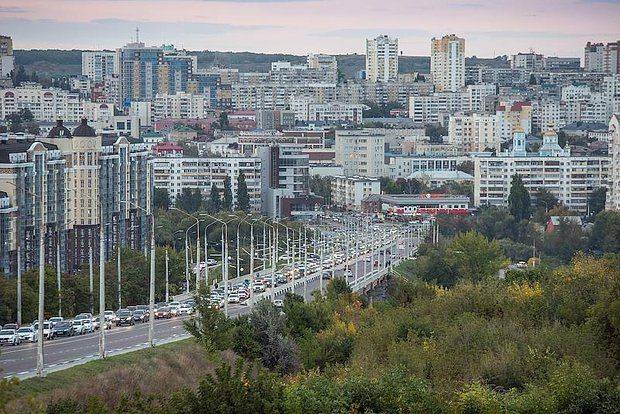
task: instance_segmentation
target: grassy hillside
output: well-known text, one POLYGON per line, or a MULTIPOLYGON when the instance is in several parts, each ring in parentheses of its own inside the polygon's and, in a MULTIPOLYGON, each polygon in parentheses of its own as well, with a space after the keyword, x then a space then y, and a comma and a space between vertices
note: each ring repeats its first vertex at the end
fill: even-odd
MULTIPOLYGON (((15 50, 16 65, 23 65, 28 73, 35 71, 40 75, 49 76, 75 75, 81 73, 81 50, 15 50)), ((236 68, 243 72, 264 72, 268 71, 272 62, 282 60, 300 63, 305 61, 305 56, 285 54, 267 54, 243 52, 197 51, 192 53, 198 55, 198 67, 210 67, 214 65, 236 68)), ((428 73, 430 69, 430 58, 426 56, 401 56, 399 62, 399 69, 401 73, 419 72, 428 73)), ((364 69, 365 65, 365 55, 348 54, 346 55, 337 55, 338 65, 347 77, 353 77, 357 71, 364 69)), ((506 66, 505 56, 492 59, 482 59, 474 57, 467 59, 467 64, 483 64, 493 66, 506 66)))

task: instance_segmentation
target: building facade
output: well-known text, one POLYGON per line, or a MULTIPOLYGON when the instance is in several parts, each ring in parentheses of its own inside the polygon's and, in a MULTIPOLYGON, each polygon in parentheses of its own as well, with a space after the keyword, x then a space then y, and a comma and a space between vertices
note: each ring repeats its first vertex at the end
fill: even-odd
POLYGON ((335 176, 331 178, 331 188, 332 204, 348 210, 361 210, 362 200, 371 195, 376 194, 380 194, 380 180, 377 178, 371 178, 355 176, 335 176))
POLYGON ((398 55, 399 51, 397 38, 391 38, 386 35, 382 35, 375 38, 366 40, 366 80, 373 82, 385 82, 396 81, 398 74, 398 55))
POLYGON ((118 75, 119 69, 116 52, 96 51, 89 51, 87 52, 82 52, 82 75, 87 76, 92 82, 103 82, 107 76, 118 75))
POLYGON ((335 160, 337 164, 342 165, 344 173, 347 176, 380 177, 384 175, 385 140, 385 135, 362 130, 358 131, 348 130, 340 130, 336 132, 335 141, 335 160))
POLYGON ((431 41, 431 75, 437 91, 459 91, 465 84, 465 39, 460 38, 453 34, 444 36, 440 39, 433 38, 431 41))

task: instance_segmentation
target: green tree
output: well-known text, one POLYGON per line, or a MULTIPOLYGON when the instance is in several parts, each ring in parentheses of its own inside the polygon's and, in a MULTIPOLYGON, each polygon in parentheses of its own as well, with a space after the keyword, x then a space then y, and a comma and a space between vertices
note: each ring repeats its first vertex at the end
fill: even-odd
POLYGON ((233 199, 231 185, 231 181, 230 177, 226 176, 224 183, 224 192, 223 196, 222 209, 225 211, 232 211, 233 205, 233 199))
POLYGON ((176 207, 189 213, 193 213, 199 210, 202 204, 202 196, 200 191, 198 188, 194 189, 187 188, 183 188, 181 194, 176 197, 175 203, 175 207, 176 207))
POLYGON ((210 192, 209 200, 209 204, 208 208, 210 213, 216 213, 220 212, 222 208, 221 203, 221 197, 219 188, 217 187, 215 183, 213 183, 210 192))
POLYGON ((446 259, 449 265, 453 267, 459 274, 463 278, 474 281, 478 281, 493 276, 503 267, 507 264, 500 245, 495 241, 489 241, 481 234, 474 232, 467 232, 454 238, 446 252, 446 259))
POLYGON ((518 221, 528 219, 531 215, 531 199, 529 194, 523 183, 521 177, 516 173, 512 178, 510 193, 508 199, 509 209, 512 216, 518 221))
POLYGON ((589 215, 595 216, 599 213, 605 209, 606 197, 607 192, 607 188, 601 187, 591 193, 588 198, 588 205, 589 215))
POLYGON ((168 210, 170 206, 170 199, 169 194, 167 189, 163 188, 155 188, 154 190, 153 201, 155 208, 166 210, 168 210))
POLYGON ((330 177, 322 177, 318 175, 310 177, 309 183, 310 191, 317 196, 322 197, 325 205, 330 205, 332 201, 331 194, 331 181, 330 177))
POLYGON ((607 253, 620 253, 620 212, 616 211, 603 211, 598 213, 595 219, 590 238, 590 244, 591 248, 607 253))
POLYGON ((543 246, 543 251, 549 256, 556 257, 566 263, 568 263, 578 251, 583 251, 587 245, 587 240, 584 232, 580 224, 561 219, 559 225, 554 228, 553 232, 545 234, 543 246))
POLYGON ((248 212, 250 209, 250 202, 246 180, 244 173, 240 171, 237 181, 237 209, 243 211, 248 212))
POLYGON ((227 112, 223 111, 220 114, 220 122, 219 122, 221 130, 229 130, 230 128, 227 112))

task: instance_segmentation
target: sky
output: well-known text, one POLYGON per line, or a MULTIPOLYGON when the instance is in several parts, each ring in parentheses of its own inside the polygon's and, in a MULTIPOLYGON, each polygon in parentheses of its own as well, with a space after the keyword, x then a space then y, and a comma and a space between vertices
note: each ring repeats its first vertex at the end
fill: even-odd
POLYGON ((404 55, 429 55, 431 38, 453 33, 466 38, 466 56, 489 57, 533 50, 544 55, 581 57, 586 41, 606 42, 620 40, 620 0, 0 0, 0 34, 12 35, 15 49, 55 48, 60 49, 116 49, 135 38, 135 27, 139 28, 140 40, 149 45, 173 44, 179 48, 194 50, 241 51, 304 54, 313 52, 334 54, 365 53, 365 38, 383 34, 398 37, 400 49, 404 55))

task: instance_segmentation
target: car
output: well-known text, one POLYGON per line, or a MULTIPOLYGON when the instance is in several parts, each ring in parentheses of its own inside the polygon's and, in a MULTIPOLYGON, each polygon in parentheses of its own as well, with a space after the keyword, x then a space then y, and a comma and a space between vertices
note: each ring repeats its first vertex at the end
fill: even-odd
POLYGON ((145 313, 149 311, 149 305, 137 305, 136 308, 136 310, 140 310, 145 312, 145 313))
POLYGON ((155 319, 168 319, 172 317, 172 315, 168 306, 162 306, 155 311, 154 315, 155 319))
POLYGON ((273 303, 276 308, 283 308, 283 300, 279 299, 275 299, 274 298, 273 303))
POLYGON ((194 309, 191 305, 184 303, 185 304, 181 304, 179 308, 179 315, 190 315, 194 313, 194 309))
POLYGON ((130 325, 132 326, 136 324, 133 318, 133 312, 127 309, 121 309, 116 313, 117 319, 116 324, 117 326, 130 325))
MULTIPOLYGON (((92 322, 93 328, 96 330, 100 328, 100 315, 97 315, 93 317, 92 322)), ((104 325, 106 330, 111 329, 112 327, 112 321, 106 317, 105 312, 104 314, 104 325)))
POLYGON ((3 326, 2 329, 13 330, 17 330, 19 329, 19 325, 15 323, 10 323, 3 326))
POLYGON ((81 319, 84 321, 85 331, 87 333, 91 333, 95 331, 94 325, 93 325, 92 321, 92 317, 87 319, 81 319))
POLYGON ((98 317, 96 316, 94 316, 91 320, 91 322, 93 330, 98 330, 100 326, 100 321, 98 317))
POLYGON ((72 327, 74 336, 75 335, 81 335, 86 333, 87 332, 86 321, 88 320, 82 319, 74 319, 72 322, 72 327))
MULTIPOLYGON (((45 321, 43 324, 43 338, 48 339, 52 339, 52 325, 49 321, 45 321)), ((38 331, 39 327, 38 322, 35 322, 32 326, 34 330, 38 331)))
POLYGON ((115 312, 111 310, 107 310, 105 311, 104 312, 104 316, 106 320, 106 321, 115 322, 116 316, 115 312))
POLYGON ((5 344, 9 344, 10 345, 15 346, 20 344, 20 339, 18 333, 17 335, 17 330, 13 329, 2 329, 0 332, 0 346, 5 344))
POLYGON ((169 303, 170 310, 173 316, 177 316, 179 311, 180 303, 181 302, 175 301, 169 303))
POLYGON ((328 280, 332 278, 332 272, 330 271, 324 271, 322 274, 322 279, 324 280, 328 280))
POLYGON ((236 294, 229 294, 228 299, 228 303, 230 304, 239 303, 240 301, 240 299, 238 295, 236 294))
POLYGON ((92 320, 93 315, 90 313, 81 313, 74 317, 74 321, 75 320, 85 319, 92 320))
POLYGON ((137 306, 127 306, 127 310, 131 311, 132 312, 136 310, 137 308, 137 306))
POLYGON ((146 315, 148 314, 142 310, 135 310, 132 315, 134 322, 144 322, 146 319, 146 315))
POLYGON ((52 327, 58 323, 63 321, 63 317, 58 316, 56 317, 51 317, 50 316, 49 321, 52 325, 52 327))
POLYGON ((214 266, 218 264, 218 263, 215 259, 209 258, 206 262, 208 266, 214 266))
POLYGON ((37 332, 34 328, 30 326, 31 327, 24 327, 20 328, 17 330, 17 334, 21 342, 22 341, 37 342, 37 332))
POLYGON ((345 269, 343 276, 347 278, 353 277, 354 276, 353 272, 349 269, 347 269, 346 271, 345 269))
POLYGON ((61 321, 63 322, 59 322, 52 327, 52 338, 54 338, 66 336, 66 337, 75 335, 74 334, 73 326, 72 322, 68 321, 61 321))

